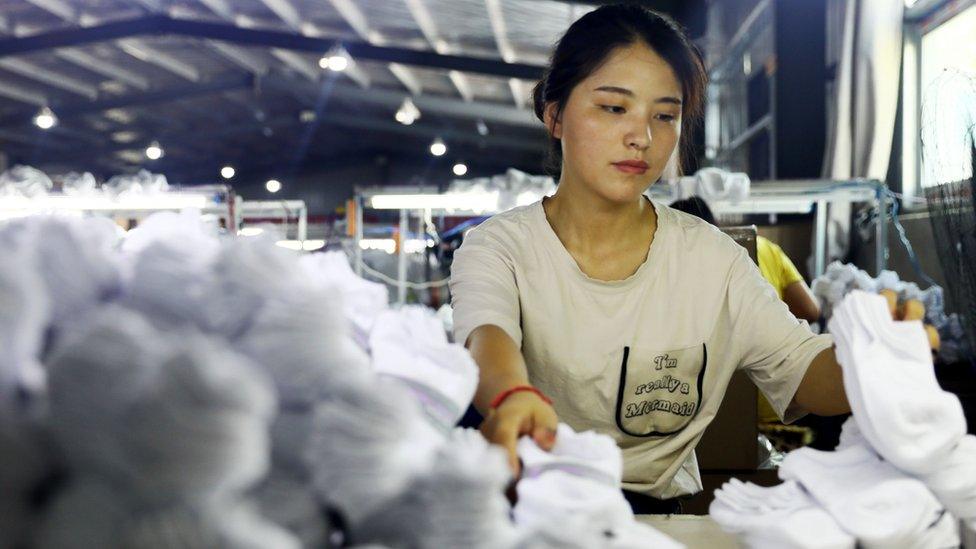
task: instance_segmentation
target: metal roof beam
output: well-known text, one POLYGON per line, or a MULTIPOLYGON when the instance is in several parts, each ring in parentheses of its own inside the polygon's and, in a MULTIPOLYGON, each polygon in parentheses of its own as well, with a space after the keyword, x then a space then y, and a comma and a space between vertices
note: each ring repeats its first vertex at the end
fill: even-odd
POLYGON ((519 63, 506 63, 501 60, 439 53, 388 46, 377 46, 367 43, 297 35, 293 33, 261 29, 249 29, 230 24, 196 21, 176 20, 166 16, 153 15, 144 17, 83 28, 62 29, 32 36, 0 40, 0 57, 62 47, 67 47, 151 34, 165 34, 219 40, 245 45, 270 47, 312 53, 319 55, 340 44, 355 58, 485 74, 534 80, 542 75, 544 67, 519 63))
POLYGON ((0 96, 17 101, 37 106, 44 106, 48 104, 48 100, 45 95, 36 91, 30 90, 8 83, 0 82, 0 96))
MULTIPOLYGON (((430 45, 438 54, 445 55, 452 53, 452 49, 448 43, 440 37, 432 17, 422 0, 405 0, 409 12, 430 45)), ((459 70, 450 70, 448 75, 461 97, 467 102, 473 101, 474 95, 468 80, 459 70)))
MULTIPOLYGON (((330 0, 331 4, 361 38, 374 45, 382 46, 387 43, 386 38, 376 31, 370 30, 365 14, 350 0, 330 0)), ((411 94, 416 95, 422 93, 422 86, 419 80, 403 65, 396 63, 391 63, 387 66, 391 72, 404 86, 411 94)))
POLYGON ((120 40, 118 44, 121 49, 133 57, 149 64, 155 65, 192 82, 198 82, 201 78, 199 70, 195 67, 178 59, 174 56, 162 52, 146 44, 141 40, 129 38, 120 40))
POLYGON ((45 84, 49 86, 87 97, 88 99, 95 100, 99 96, 97 87, 88 83, 62 73, 50 70, 37 64, 20 59, 12 58, 0 58, 0 67, 6 70, 45 84))
MULTIPOLYGON (((251 74, 244 77, 239 77, 209 82, 201 85, 190 85, 171 88, 90 102, 56 105, 52 106, 58 117, 64 118, 106 111, 113 109, 121 109, 163 103, 192 97, 218 93, 234 89, 254 87, 255 79, 251 74)), ((0 127, 30 122, 33 112, 25 112, 18 115, 13 115, 0 119, 0 127)), ((39 100, 32 102, 37 105, 45 105, 42 95, 39 100)), ((0 83, 0 94, 9 85, 0 83)))
POLYGON ((103 61, 81 50, 69 48, 56 51, 54 54, 63 59, 71 62, 79 66, 108 78, 119 81, 144 91, 150 87, 148 78, 128 70, 103 61))
MULTIPOLYGON (((467 103, 458 99, 428 95, 421 95, 412 99, 415 104, 422 113, 431 113, 449 117, 485 121, 523 127, 543 129, 541 124, 529 110, 522 110, 509 106, 477 102, 467 103)), ((330 98, 354 104, 369 104, 388 108, 391 113, 399 107, 407 96, 403 92, 376 88, 365 90, 354 88, 347 85, 338 84, 329 89, 330 98)), ((323 92, 319 87, 297 86, 295 82, 283 82, 272 79, 262 82, 265 87, 276 89, 284 93, 300 94, 301 99, 311 105, 317 103, 318 95, 323 92)))
MULTIPOLYGON (((512 63, 516 62, 516 54, 514 48, 508 38, 506 25, 500 0, 485 0, 485 3, 496 44, 498 48, 503 60, 508 63, 512 63)), ((517 108, 524 108, 526 101, 526 97, 523 93, 521 82, 518 79, 510 78, 508 84, 517 108)))

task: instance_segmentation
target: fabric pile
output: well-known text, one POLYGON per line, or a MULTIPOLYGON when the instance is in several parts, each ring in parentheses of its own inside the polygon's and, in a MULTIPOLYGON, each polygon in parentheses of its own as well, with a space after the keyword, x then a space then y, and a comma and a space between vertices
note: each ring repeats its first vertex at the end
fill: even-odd
MULTIPOLYGON (((452 429, 472 400, 479 372, 465 349, 448 342, 442 323, 433 312, 418 308, 388 309, 385 287, 356 278, 342 254, 301 255, 275 246, 272 238, 223 236, 195 212, 154 214, 126 234, 104 219, 40 216, 20 218, 0 226, 0 392, 0 449, 6 464, 0 471, 0 546, 85 548, 92 547, 284 548, 370 545, 392 547, 542 547, 562 535, 560 502, 526 497, 526 508, 547 521, 536 528, 514 523, 504 494, 511 478, 503 450, 487 444, 478 432, 452 429)), ((570 442, 589 438, 567 433, 565 456, 619 480, 620 454, 570 442)), ((613 526, 622 540, 635 533, 667 539, 650 529, 622 526, 627 511, 615 500, 612 514, 577 527, 576 540, 601 539, 603 528, 613 526)), ((524 491, 531 495, 532 483, 560 470, 526 480, 524 491)))
POLYGON ((803 448, 787 454, 778 473, 785 484, 768 489, 735 481, 718 490, 709 514, 727 530, 742 534, 751 547, 860 547, 906 547, 935 548, 959 546, 959 520, 976 525, 976 437, 966 434, 966 423, 958 398, 940 388, 934 375, 927 338, 920 321, 893 322, 885 297, 855 290, 836 306, 829 326, 836 339, 838 360, 844 371, 844 387, 854 415, 845 423, 839 446, 833 453, 803 448), (802 532, 821 531, 823 536, 808 536, 802 532))
POLYGON ((514 519, 520 526, 535 529, 540 540, 552 539, 553 547, 604 547, 618 549, 649 547, 677 549, 683 546, 650 527, 636 522, 631 508, 620 490, 622 478, 622 458, 620 450, 611 437, 590 432, 576 433, 568 425, 560 424, 557 430, 556 442, 551 451, 542 450, 530 437, 519 440, 517 449, 523 468, 522 478, 517 485, 518 501, 514 509, 514 519), (584 525, 583 531, 602 533, 602 539, 584 535, 578 538, 563 539, 557 532, 567 524, 584 525))
POLYGON ((922 320, 936 329, 940 343, 939 356, 942 360, 951 363, 971 354, 967 344, 964 327, 958 314, 946 314, 944 304, 944 292, 942 287, 934 285, 922 291, 917 284, 900 280, 896 272, 884 270, 876 279, 854 265, 835 262, 829 264, 824 274, 813 281, 811 288, 818 300, 825 319, 829 320, 832 316, 834 308, 852 291, 857 290, 874 293, 889 292, 900 305, 912 301, 919 302, 924 309, 922 320))

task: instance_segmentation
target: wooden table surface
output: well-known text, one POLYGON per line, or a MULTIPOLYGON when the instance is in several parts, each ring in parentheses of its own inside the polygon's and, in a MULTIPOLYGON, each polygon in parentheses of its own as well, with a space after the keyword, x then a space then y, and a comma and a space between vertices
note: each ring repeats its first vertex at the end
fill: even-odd
POLYGON ((695 515, 682 515, 640 515, 636 517, 638 521, 653 527, 684 545, 689 549, 745 549, 745 546, 740 543, 734 535, 724 532, 709 516, 695 515))

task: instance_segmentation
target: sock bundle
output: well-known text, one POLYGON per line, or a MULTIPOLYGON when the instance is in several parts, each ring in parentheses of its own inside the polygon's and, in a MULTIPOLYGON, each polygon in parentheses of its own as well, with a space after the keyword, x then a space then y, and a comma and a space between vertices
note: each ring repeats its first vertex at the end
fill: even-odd
POLYGON ((620 450, 610 437, 592 432, 575 433, 568 425, 559 424, 556 442, 550 453, 543 450, 530 438, 524 437, 518 442, 518 452, 523 464, 523 475, 516 486, 518 498, 514 511, 515 522, 523 527, 545 531, 554 520, 561 524, 576 522, 587 525, 588 529, 605 533, 602 545, 617 548, 649 546, 662 547, 681 547, 677 543, 649 527, 636 522, 630 506, 621 493, 622 460, 620 450))
POLYGON ((855 537, 865 547, 948 547, 959 542, 955 521, 923 483, 906 475, 863 446, 853 446, 833 452, 826 452, 804 448, 788 453, 780 469, 780 476, 786 480, 793 480, 801 484, 844 530, 855 537), (926 543, 927 538, 938 543, 926 543))
POLYGON ((377 316, 370 338, 370 344, 373 370, 382 376, 396 380, 415 393, 429 421, 438 429, 447 432, 461 419, 473 397, 478 384, 478 370, 468 351, 461 346, 449 343, 441 321, 422 307, 405 307, 396 311, 386 311, 377 316))
POLYGON ((924 474, 938 470, 940 461, 958 442, 966 432, 965 418, 958 398, 940 388, 935 378, 926 336, 919 322, 893 322, 883 297, 862 292, 853 292, 837 307, 829 325, 837 343, 837 356, 844 370, 844 385, 855 419, 861 432, 879 454, 903 470, 915 474, 924 474))
POLYGON ((843 530, 834 518, 822 508, 818 504, 800 484, 791 480, 770 488, 763 487, 733 479, 717 491, 709 510, 710 516, 727 531, 742 535, 750 548, 837 549, 854 549, 855 538, 843 530))
MULTIPOLYGON (((843 426, 838 447, 833 453, 804 448, 787 454, 779 470, 780 477, 809 495, 805 502, 827 513, 843 531, 855 538, 860 547, 953 547, 959 545, 958 519, 973 521, 976 501, 976 436, 965 436, 966 424, 958 398, 940 388, 935 377, 927 338, 920 321, 893 322, 886 298, 872 293, 853 290, 836 305, 828 326, 836 341, 836 355, 842 368, 845 391, 854 415, 843 426)), ((735 507, 742 507, 742 484, 734 482, 723 487, 711 509, 712 516, 727 529, 744 533, 752 546, 763 545, 749 535, 758 530, 780 528, 774 519, 783 509, 770 507, 767 500, 752 507, 762 528, 743 526, 735 507)), ((795 488, 777 488, 799 501, 795 488)), ((767 499, 776 502, 775 493, 767 491, 767 499)), ((758 494, 757 486, 747 490, 758 494)))

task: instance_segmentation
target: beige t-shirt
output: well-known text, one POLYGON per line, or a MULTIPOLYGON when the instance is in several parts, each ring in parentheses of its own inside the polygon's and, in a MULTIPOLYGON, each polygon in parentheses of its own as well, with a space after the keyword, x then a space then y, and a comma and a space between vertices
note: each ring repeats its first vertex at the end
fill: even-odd
POLYGON ((454 259, 451 281, 456 342, 464 342, 475 327, 491 324, 500 327, 521 346, 531 383, 552 398, 560 420, 577 430, 592 430, 613 436, 622 450, 624 461, 623 488, 665 499, 702 490, 694 449, 718 409, 734 370, 743 368, 768 399, 781 418, 791 421, 802 415, 799 410, 787 409, 812 358, 833 344, 829 336, 818 336, 791 314, 742 248, 712 225, 656 202, 657 230, 646 260, 629 279, 608 282, 585 276, 549 225, 540 202, 496 215, 468 233, 454 259))

